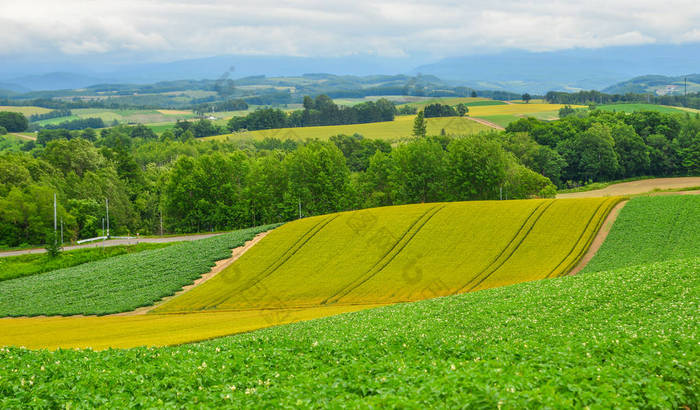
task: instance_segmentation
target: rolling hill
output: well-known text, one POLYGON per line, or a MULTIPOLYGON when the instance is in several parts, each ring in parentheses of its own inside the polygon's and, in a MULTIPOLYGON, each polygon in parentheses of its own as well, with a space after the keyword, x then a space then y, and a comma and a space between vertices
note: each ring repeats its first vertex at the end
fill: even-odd
MULTIPOLYGON (((697 256, 700 241, 697 230, 676 228, 696 224, 699 196, 634 198, 623 209, 609 236, 614 239, 592 261, 598 268, 583 274, 350 313, 183 346, 100 351, 0 348, 0 404, 4 407, 49 406, 53 403, 79 403, 85 406, 200 407, 428 407, 437 403, 452 407, 553 408, 647 408, 694 408, 700 400, 697 385, 700 379, 698 341, 699 257, 680 253, 657 259, 656 247, 681 243, 697 256)), ((54 319, 33 319, 34 328, 24 327, 24 338, 54 330, 54 339, 63 340, 62 327, 74 319, 68 317, 60 322, 54 319)), ((212 326, 212 318, 223 313, 188 314, 190 328, 212 326)), ((151 325, 177 339, 184 329, 160 326, 170 315, 153 315, 161 319, 151 325)), ((5 332, 18 332, 15 319, 2 322, 5 332)), ((94 334, 108 345, 110 334, 94 334)), ((134 320, 126 330, 137 336, 134 320)), ((119 318, 82 318, 86 322, 119 318)), ((230 322, 220 321, 219 327, 233 326, 230 322)), ((85 333, 94 330, 88 325, 80 330, 85 333)))
MULTIPOLYGON (((418 300, 561 276, 577 263, 610 210, 620 198, 588 198, 578 199, 456 202, 395 206, 311 217, 288 223, 272 231, 255 246, 218 275, 191 290, 160 305, 146 315, 91 317, 4 319, 0 343, 36 347, 89 347, 96 348, 175 344, 196 341, 270 326, 384 305, 418 300)), ((54 275, 51 284, 57 291, 52 300, 62 300, 61 289, 65 289, 71 302, 64 313, 76 313, 74 306, 84 304, 69 283, 78 283, 82 274, 89 280, 98 311, 129 310, 128 304, 136 301, 131 308, 147 304, 146 297, 130 273, 122 280, 99 280, 110 275, 108 271, 93 270, 88 263, 71 275, 54 275)), ((29 293, 20 298, 9 298, 0 307, 6 312, 31 309, 31 314, 41 314, 41 307, 55 309, 62 304, 45 302, 43 293, 29 293), (40 298, 34 306, 31 302, 33 297, 40 298)), ((162 294, 167 289, 152 280, 152 275, 145 271, 141 276, 162 294)), ((23 280, 38 280, 42 275, 17 279, 13 286, 22 290, 23 280)), ((143 259, 151 252, 175 251, 175 246, 160 250, 141 252, 143 259)), ((173 270, 172 257, 164 266, 173 270)), ((94 267, 111 265, 97 262, 94 267)))

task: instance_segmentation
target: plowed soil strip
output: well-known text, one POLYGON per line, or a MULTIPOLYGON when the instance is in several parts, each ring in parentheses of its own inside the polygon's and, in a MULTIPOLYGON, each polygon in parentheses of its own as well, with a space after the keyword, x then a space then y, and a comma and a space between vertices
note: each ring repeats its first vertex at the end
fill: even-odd
POLYGON ((604 242, 612 227, 620 211, 628 201, 627 200, 617 204, 609 213, 600 229, 591 243, 588 249, 577 265, 567 274, 569 275, 574 275, 581 271, 587 264, 593 258, 604 242))

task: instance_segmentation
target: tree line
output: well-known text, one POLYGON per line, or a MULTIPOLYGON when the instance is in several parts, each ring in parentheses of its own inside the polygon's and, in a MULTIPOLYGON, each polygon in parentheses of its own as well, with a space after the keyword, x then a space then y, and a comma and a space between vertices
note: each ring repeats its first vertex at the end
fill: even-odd
POLYGON ((71 241, 101 234, 105 198, 109 198, 112 234, 158 234, 162 224, 165 232, 191 232, 231 229, 290 220, 305 216, 376 206, 436 201, 511 198, 554 195, 554 187, 548 179, 525 167, 497 141, 486 136, 417 138, 404 141, 394 147, 383 141, 340 135, 326 142, 313 140, 303 142, 271 139, 233 143, 212 141, 172 140, 166 134, 154 137, 142 134, 134 127, 123 126, 102 130, 98 135, 83 131, 45 130, 56 135, 33 144, 30 151, 0 153, 0 245, 41 244, 53 227, 53 193, 58 195, 58 217, 63 220, 65 237, 71 241))
POLYGON ((589 113, 581 112, 571 113, 561 120, 548 122, 532 118, 521 119, 508 125, 505 133, 501 135, 505 147, 516 154, 523 164, 547 177, 561 188, 581 185, 590 182, 605 181, 642 176, 700 175, 700 115, 667 114, 649 111, 643 111, 627 114, 622 112, 616 113, 595 110, 589 113))
POLYGON ((545 95, 546 102, 557 104, 582 105, 599 104, 630 103, 649 103, 653 104, 686 107, 700 109, 700 92, 692 93, 685 95, 663 95, 631 93, 621 94, 609 94, 593 90, 589 91, 581 91, 574 93, 551 91, 545 95))
POLYGON ((393 103, 383 98, 350 106, 337 106, 329 96, 320 95, 315 98, 306 95, 303 100, 303 110, 297 110, 287 113, 279 109, 267 108, 257 110, 245 116, 233 117, 228 123, 228 127, 231 132, 246 130, 250 131, 254 130, 295 127, 354 124, 387 121, 392 121, 397 113, 397 109, 393 103))

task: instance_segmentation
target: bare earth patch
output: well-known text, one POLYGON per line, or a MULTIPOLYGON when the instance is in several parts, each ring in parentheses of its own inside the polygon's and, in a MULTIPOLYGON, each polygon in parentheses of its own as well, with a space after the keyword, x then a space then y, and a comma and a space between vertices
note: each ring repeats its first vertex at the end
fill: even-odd
POLYGON ((595 197, 618 196, 640 194, 649 193, 656 190, 665 190, 674 189, 691 188, 700 186, 700 177, 680 177, 678 178, 659 178, 628 182, 611 185, 603 189, 581 192, 558 194, 556 198, 578 198, 595 197))

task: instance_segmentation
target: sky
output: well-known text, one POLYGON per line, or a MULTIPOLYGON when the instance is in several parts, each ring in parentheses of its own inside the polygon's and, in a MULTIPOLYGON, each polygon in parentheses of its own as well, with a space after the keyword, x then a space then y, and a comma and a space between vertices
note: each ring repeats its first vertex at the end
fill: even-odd
POLYGON ((281 1, 209 1, 113 0, 109 1, 71 0, 0 0, 0 58, 21 58, 47 62, 53 59, 83 59, 163 61, 227 54, 306 56, 332 57, 354 55, 401 57, 421 55, 435 58, 493 52, 505 49, 548 51, 576 48, 596 48, 625 45, 700 43, 700 0, 619 0, 513 1, 507 0, 471 1, 396 1, 374 0, 332 1, 315 0, 281 1))

